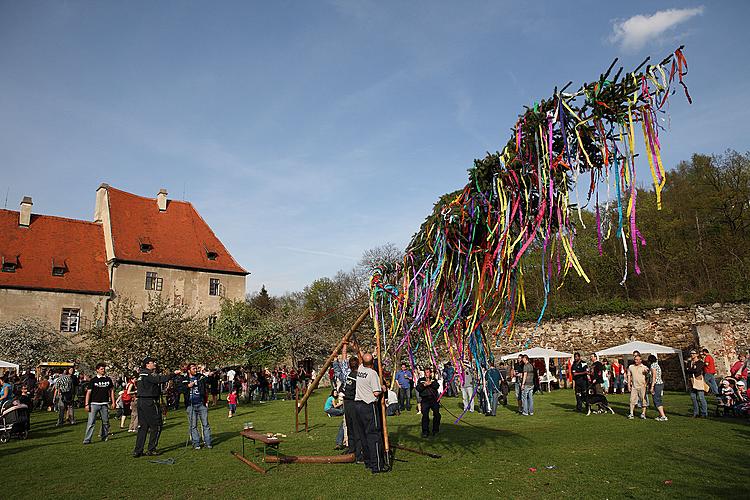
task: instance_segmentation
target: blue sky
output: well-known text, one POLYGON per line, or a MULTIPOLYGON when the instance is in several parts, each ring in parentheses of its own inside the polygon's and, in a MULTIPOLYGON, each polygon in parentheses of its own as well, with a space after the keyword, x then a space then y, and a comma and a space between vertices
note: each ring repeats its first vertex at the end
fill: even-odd
POLYGON ((690 107, 680 94, 672 102, 669 129, 663 137, 665 166, 672 167, 695 152, 715 154, 729 148, 747 152, 747 106, 750 96, 749 32, 750 2, 517 2, 465 2, 301 1, 263 2, 16 2, 0 1, 0 203, 8 192, 8 208, 16 209, 23 195, 34 196, 34 212, 92 219, 95 189, 102 182, 142 195, 154 196, 164 186, 173 198, 191 200, 238 261, 249 270, 248 291, 258 290, 263 283, 273 295, 301 289, 315 279, 354 266, 365 249, 391 242, 403 248, 441 194, 464 186, 473 159, 502 147, 522 106, 551 95, 554 86, 593 80, 617 56, 631 70, 648 54, 658 59, 683 42, 690 69, 688 84, 695 103, 690 107))

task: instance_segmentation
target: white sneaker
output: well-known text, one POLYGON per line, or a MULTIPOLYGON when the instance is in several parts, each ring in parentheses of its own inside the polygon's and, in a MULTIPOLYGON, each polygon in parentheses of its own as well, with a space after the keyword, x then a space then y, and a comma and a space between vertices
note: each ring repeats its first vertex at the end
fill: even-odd
POLYGON ((641 414, 640 417, 642 419, 647 419, 646 415, 645 414, 641 414))
POLYGON ((634 415, 633 414, 629 414, 628 417, 628 419, 634 419, 634 415))

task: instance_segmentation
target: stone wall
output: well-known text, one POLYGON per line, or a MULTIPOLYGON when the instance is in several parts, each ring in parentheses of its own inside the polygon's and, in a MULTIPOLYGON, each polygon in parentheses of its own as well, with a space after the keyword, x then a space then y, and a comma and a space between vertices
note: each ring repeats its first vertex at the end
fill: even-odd
MULTIPOLYGON (((697 347, 706 347, 715 357, 719 374, 727 374, 729 365, 737 359, 737 351, 748 351, 750 335, 750 304, 718 304, 671 309, 662 308, 627 314, 606 314, 545 321, 538 327, 535 322, 518 324, 512 339, 502 341, 496 352, 504 354, 523 349, 530 340, 530 346, 548 347, 572 353, 578 351, 584 355, 635 340, 656 343, 684 350, 686 360, 689 349, 697 347)), ((684 386, 677 356, 667 356, 661 362, 665 375, 665 383, 668 389, 678 389, 684 386)))

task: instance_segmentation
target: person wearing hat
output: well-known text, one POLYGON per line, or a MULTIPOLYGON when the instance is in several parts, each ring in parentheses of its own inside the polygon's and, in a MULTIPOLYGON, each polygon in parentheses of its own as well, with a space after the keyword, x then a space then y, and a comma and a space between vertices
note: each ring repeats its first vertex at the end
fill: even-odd
POLYGON ((179 369, 170 375, 160 375, 156 373, 156 360, 152 357, 146 357, 137 379, 137 392, 138 396, 137 405, 139 424, 135 447, 131 455, 135 458, 144 455, 144 447, 147 433, 150 433, 147 455, 156 455, 159 437, 163 422, 160 405, 161 385, 172 379, 175 375, 180 374, 179 369))

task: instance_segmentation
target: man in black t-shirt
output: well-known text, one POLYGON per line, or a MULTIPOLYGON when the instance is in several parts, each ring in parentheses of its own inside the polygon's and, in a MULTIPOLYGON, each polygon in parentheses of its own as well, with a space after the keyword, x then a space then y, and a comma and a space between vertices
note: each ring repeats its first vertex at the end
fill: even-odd
POLYGON ((88 413, 88 420, 83 444, 90 444, 92 439, 97 415, 101 414, 102 426, 100 435, 102 441, 107 441, 109 434, 109 404, 113 410, 115 407, 114 384, 110 377, 105 376, 106 364, 100 363, 96 365, 96 376, 92 378, 85 396, 85 408, 88 413))
POLYGON ((574 355, 574 361, 571 367, 571 372, 575 388, 576 402, 576 411, 582 411, 584 407, 585 402, 588 392, 588 366, 581 358, 580 353, 576 352, 574 355))

